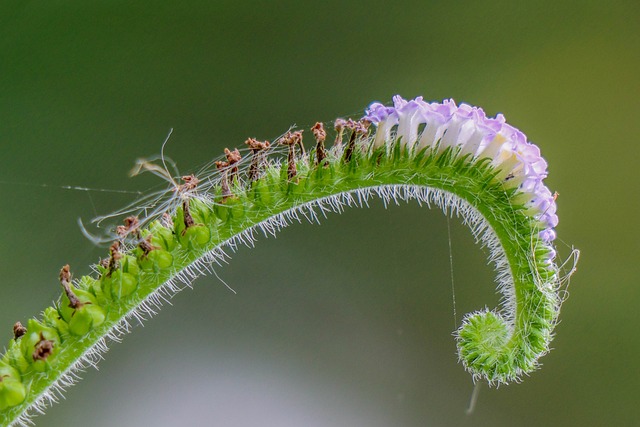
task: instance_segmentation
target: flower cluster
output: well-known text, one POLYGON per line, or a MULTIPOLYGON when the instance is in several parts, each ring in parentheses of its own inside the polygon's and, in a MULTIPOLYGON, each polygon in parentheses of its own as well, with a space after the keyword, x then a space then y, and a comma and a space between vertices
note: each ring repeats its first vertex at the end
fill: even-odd
POLYGON ((540 155, 540 151, 537 146, 529 142, 522 132, 506 123, 503 115, 499 114, 494 118, 488 118, 482 109, 465 104, 458 105, 452 100, 445 100, 441 103, 427 103, 420 97, 408 101, 397 95, 393 99, 393 108, 376 102, 370 105, 364 118, 376 125, 377 130, 373 140, 373 149, 378 148, 396 139, 406 149, 414 153, 427 148, 440 152, 448 148, 457 149, 460 155, 469 155, 473 159, 489 158, 492 165, 499 170, 497 178, 502 180, 507 188, 517 187, 521 192, 521 199, 531 215, 541 223, 540 239, 550 243, 556 236, 554 229, 558 222, 556 211, 555 197, 542 182, 547 175, 547 163, 540 155))

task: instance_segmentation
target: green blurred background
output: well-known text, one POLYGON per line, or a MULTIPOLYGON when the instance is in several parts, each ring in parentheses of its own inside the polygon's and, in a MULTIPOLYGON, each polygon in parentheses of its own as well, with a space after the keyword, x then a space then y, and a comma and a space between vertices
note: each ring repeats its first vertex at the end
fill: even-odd
MULTIPOLYGON (((437 100, 448 98, 481 106, 491 115, 501 112, 540 146, 550 166, 549 187, 559 193, 559 249, 565 257, 574 244, 583 255, 562 312, 553 351, 542 360, 544 367, 520 383, 492 390, 483 385, 474 415, 464 415, 473 388, 469 376, 456 361, 447 221, 441 213, 409 205, 349 210, 318 225, 294 225, 275 238, 261 238, 255 249, 242 248, 218 274, 239 293, 232 295, 216 277, 204 278, 172 300, 172 305, 110 349, 98 372, 92 370, 36 423, 45 426, 459 426, 572 426, 637 425, 640 414, 639 226, 640 4, 637 0, 564 2, 410 1, 381 2, 227 1, 138 2, 4 1, 0 2, 0 208, 1 342, 9 342, 12 324, 38 313, 60 293, 56 278, 60 266, 69 262, 78 276, 107 251, 82 237, 76 220, 112 211, 135 198, 132 194, 64 190, 65 185, 144 192, 159 182, 152 177, 126 178, 135 158, 156 154, 171 127, 174 131, 166 151, 185 173, 250 136, 273 139, 294 123, 302 126, 360 113, 373 100, 388 102, 393 94, 437 100)), ((498 299, 485 255, 459 221, 450 221, 457 320, 467 311, 496 306, 498 299)))

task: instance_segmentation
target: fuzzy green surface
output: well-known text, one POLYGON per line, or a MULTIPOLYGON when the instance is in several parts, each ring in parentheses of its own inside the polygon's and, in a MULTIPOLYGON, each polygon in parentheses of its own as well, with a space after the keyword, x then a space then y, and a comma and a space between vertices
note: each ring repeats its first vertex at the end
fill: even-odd
MULTIPOLYGON (((471 162, 468 157, 456 157, 449 149, 440 155, 425 151, 413 156, 401 151, 397 143, 391 153, 377 152, 368 155, 356 150, 350 162, 346 163, 339 157, 330 157, 327 167, 317 167, 306 157, 297 162, 298 174, 294 181, 287 180, 287 164, 270 164, 260 179, 247 188, 232 186, 233 197, 222 201, 217 187, 216 203, 204 207, 200 204, 193 214, 200 228, 198 234, 185 232, 182 208, 174 213, 176 245, 169 251, 173 261, 171 265, 165 259, 155 271, 132 266, 129 272, 138 278, 138 288, 119 299, 110 287, 111 296, 95 295, 105 312, 104 321, 80 337, 59 329, 60 339, 44 373, 30 368, 23 370, 22 380, 27 390, 27 397, 21 404, 0 411, 0 423, 7 426, 23 413, 87 352, 148 297, 194 262, 235 236, 260 223, 289 210, 323 198, 360 189, 394 185, 428 187, 449 192, 466 201, 484 217, 499 240, 506 256, 514 283, 513 296, 514 312, 487 312, 468 315, 457 333, 459 356, 465 367, 476 378, 484 378, 491 383, 505 383, 518 380, 522 374, 530 372, 537 367, 537 359, 547 351, 558 313, 555 283, 555 266, 546 266, 536 261, 536 250, 544 252, 546 247, 537 241, 538 225, 513 201, 517 191, 505 188, 495 178, 496 170, 483 161, 471 162)), ((79 282, 97 295, 104 290, 105 280, 96 291, 93 280, 85 279, 79 282)), ((143 265, 145 261, 138 254, 138 264, 143 265)))

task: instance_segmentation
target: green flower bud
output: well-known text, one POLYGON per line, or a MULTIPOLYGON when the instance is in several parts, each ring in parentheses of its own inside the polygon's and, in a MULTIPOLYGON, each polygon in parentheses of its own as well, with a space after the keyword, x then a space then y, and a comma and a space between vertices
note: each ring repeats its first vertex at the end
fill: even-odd
POLYGON ((15 406, 23 402, 26 396, 26 390, 21 380, 19 372, 15 369, 7 364, 0 362, 0 410, 15 406))

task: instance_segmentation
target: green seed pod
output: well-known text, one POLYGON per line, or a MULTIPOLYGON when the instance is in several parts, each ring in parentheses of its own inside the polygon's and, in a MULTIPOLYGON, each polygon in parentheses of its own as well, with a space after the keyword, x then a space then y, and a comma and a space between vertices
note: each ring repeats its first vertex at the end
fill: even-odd
POLYGON ((204 225, 195 225, 190 227, 183 230, 179 235, 179 240, 182 246, 190 250, 199 250, 203 248, 211 239, 211 235, 210 231, 208 227, 204 225))
POLYGON ((75 308, 67 296, 63 294, 58 311, 61 316, 68 324, 69 330, 72 334, 81 336, 85 334, 94 327, 103 323, 105 319, 105 312, 97 302, 97 299, 88 291, 76 288, 73 292, 80 301, 75 308))
POLYGON ((121 269, 124 273, 127 273, 134 276, 138 276, 140 272, 136 257, 129 255, 124 255, 120 261, 121 269))
POLYGON ((130 295, 136 290, 138 283, 138 278, 140 271, 136 257, 129 255, 122 255, 118 262, 119 268, 111 272, 106 269, 102 269, 103 274, 100 279, 100 286, 104 297, 119 299, 130 295))
POLYGON ((57 308, 52 307, 48 307, 44 312, 43 319, 43 323, 47 326, 55 329, 63 340, 69 335, 69 326, 67 322, 63 319, 57 308))
POLYGON ((102 307, 107 307, 109 304, 107 297, 104 294, 100 285, 100 281, 93 278, 89 276, 84 276, 79 280, 78 288, 87 290, 89 292, 94 296, 97 304, 102 307))
POLYGON ((51 363, 55 358, 60 338, 56 329, 44 325, 34 319, 29 319, 27 328, 28 332, 22 337, 20 343, 23 356, 37 372, 43 372, 49 369, 51 363))
POLYGON ((105 295, 109 295, 112 299, 120 299, 131 295, 136 289, 138 285, 138 279, 137 275, 126 273, 121 269, 112 272, 111 276, 105 276, 101 279, 102 285, 102 289, 105 295))
POLYGON ((190 212, 196 224, 205 224, 209 221, 211 214, 211 208, 207 204, 202 201, 198 199, 193 198, 189 200, 189 204, 190 212))
POLYGON ((144 271, 158 273, 169 268, 173 263, 173 257, 171 253, 167 251, 160 249, 151 250, 147 255, 141 254, 138 260, 139 265, 144 271))
POLYGON ((222 203, 216 205, 214 209, 215 215, 220 219, 222 223, 227 223, 231 222, 235 218, 242 218, 244 215, 244 205, 241 200, 234 198, 228 198, 222 203))
POLYGON ((253 202, 261 206, 266 206, 270 204, 273 198, 273 192, 265 178, 252 183, 251 192, 252 192, 253 202))
POLYGON ((149 229, 150 232, 142 236, 145 237, 149 234, 152 234, 151 244, 164 250, 169 252, 173 250, 176 244, 176 239, 174 234, 172 230, 161 225, 159 221, 155 221, 150 224, 149 229))
POLYGON ((184 211, 182 207, 183 206, 180 206, 176 208, 176 211, 174 219, 173 217, 174 229, 174 233, 178 238, 178 240, 182 232, 186 227, 184 221, 184 211))
POLYGON ((17 370, 5 363, 0 362, 0 410, 15 406, 23 402, 26 396, 26 390, 21 380, 20 374, 17 370))

